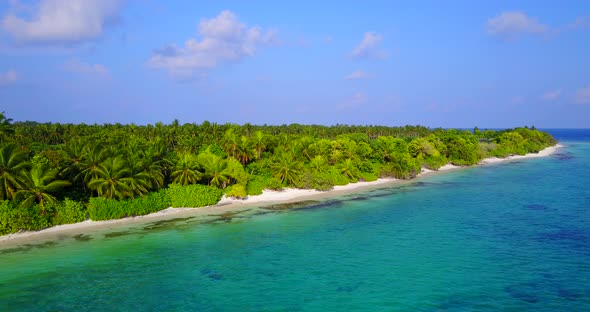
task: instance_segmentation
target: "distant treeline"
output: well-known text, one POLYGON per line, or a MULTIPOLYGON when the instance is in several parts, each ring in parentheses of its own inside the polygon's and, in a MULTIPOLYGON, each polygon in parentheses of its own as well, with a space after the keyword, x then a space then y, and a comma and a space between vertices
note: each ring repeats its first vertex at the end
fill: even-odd
POLYGON ((498 157, 535 152, 556 143, 550 135, 532 128, 521 128, 498 131, 431 129, 421 126, 392 127, 339 125, 331 126, 291 124, 278 126, 221 124, 206 122, 199 124, 179 124, 178 120, 170 124, 140 125, 106 124, 102 125, 14 122, 0 113, 0 234, 39 229, 59 224, 78 222, 87 219, 102 220, 147 214, 169 207, 198 207, 217 203, 223 194, 239 198, 262 193, 263 189, 280 189, 286 187, 323 190, 357 181, 373 181, 380 177, 413 178, 425 167, 435 170, 448 163, 465 166, 476 164, 485 157, 498 157))

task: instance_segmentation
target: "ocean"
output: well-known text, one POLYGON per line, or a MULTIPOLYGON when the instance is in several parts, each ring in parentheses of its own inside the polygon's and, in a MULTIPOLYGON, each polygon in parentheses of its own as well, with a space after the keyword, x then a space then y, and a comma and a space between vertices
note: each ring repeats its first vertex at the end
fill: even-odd
POLYGON ((565 147, 550 157, 527 159, 464 169, 416 179, 411 182, 288 207, 262 207, 238 214, 204 219, 186 218, 57 239, 47 242, 0 249, 0 311, 590 311, 590 155, 590 130, 570 130, 548 129, 565 147))

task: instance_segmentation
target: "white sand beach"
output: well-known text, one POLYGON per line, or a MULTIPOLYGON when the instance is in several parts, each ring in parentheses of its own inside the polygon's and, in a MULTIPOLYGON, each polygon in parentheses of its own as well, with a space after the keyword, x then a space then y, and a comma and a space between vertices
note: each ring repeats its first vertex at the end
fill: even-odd
MULTIPOLYGON (((288 188, 281 191, 266 190, 260 195, 250 196, 245 199, 224 198, 216 205, 198 208, 168 208, 161 211, 144 216, 133 217, 121 219, 104 221, 93 221, 89 220, 79 223, 55 226, 44 230, 22 232, 0 236, 0 247, 7 244, 14 245, 33 242, 58 236, 83 234, 91 231, 116 228, 125 225, 142 224, 156 221, 187 217, 214 215, 219 215, 230 212, 236 212, 257 206, 280 203, 289 203, 307 200, 328 198, 368 189, 384 187, 394 184, 407 182, 413 180, 402 180, 391 178, 382 178, 372 182, 359 182, 341 186, 335 186, 332 190, 323 192, 315 190, 297 189, 288 188)), ((558 144, 534 154, 516 155, 505 158, 487 158, 481 161, 480 165, 495 164, 508 161, 549 156, 557 151, 562 145, 558 144)), ((464 168, 459 166, 448 164, 436 170, 423 168, 418 177, 464 168)))
POLYGON ((514 155, 504 158, 490 157, 483 160, 479 163, 483 165, 487 164, 491 164, 508 161, 513 160, 518 160, 522 159, 533 158, 544 157, 549 156, 554 153, 564 145, 558 144, 553 146, 546 148, 542 150, 538 153, 531 153, 524 155, 514 155))

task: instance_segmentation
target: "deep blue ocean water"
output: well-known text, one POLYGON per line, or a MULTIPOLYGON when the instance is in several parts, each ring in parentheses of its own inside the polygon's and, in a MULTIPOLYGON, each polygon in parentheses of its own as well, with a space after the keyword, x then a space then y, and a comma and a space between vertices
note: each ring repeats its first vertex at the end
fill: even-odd
POLYGON ((0 244, 0 311, 590 311, 590 156, 590 130, 549 130, 566 146, 553 156, 465 169, 418 179, 411 183, 339 197, 288 210, 254 209, 231 218, 187 219, 149 224, 57 240, 43 244, 4 248, 0 244))

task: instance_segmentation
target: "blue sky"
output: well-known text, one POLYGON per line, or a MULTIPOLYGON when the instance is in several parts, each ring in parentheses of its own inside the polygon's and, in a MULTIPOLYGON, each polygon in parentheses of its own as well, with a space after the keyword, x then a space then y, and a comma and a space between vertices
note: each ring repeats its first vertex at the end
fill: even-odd
POLYGON ((110 0, 1 0, 0 5, 0 111, 17 121, 89 123, 146 123, 179 121, 200 123, 205 120, 222 123, 281 124, 285 123, 413 125, 418 124, 433 127, 508 127, 531 125, 539 127, 590 127, 590 1, 415 1, 400 3, 393 1, 364 1, 344 5, 340 1, 204 1, 110 0))

